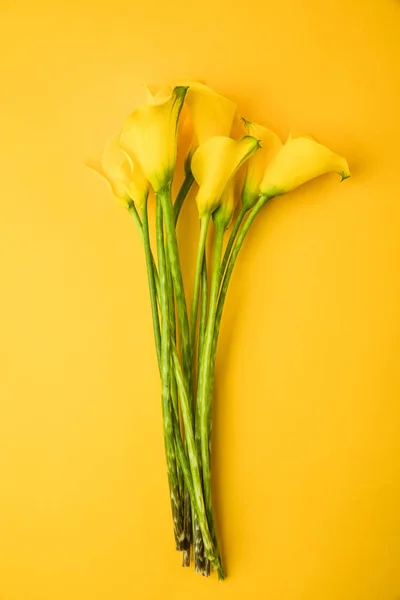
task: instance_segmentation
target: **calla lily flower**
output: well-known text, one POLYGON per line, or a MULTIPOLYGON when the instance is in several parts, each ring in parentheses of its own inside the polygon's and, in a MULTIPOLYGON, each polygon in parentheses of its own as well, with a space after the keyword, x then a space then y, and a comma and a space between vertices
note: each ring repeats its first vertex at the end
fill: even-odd
POLYGON ((243 119, 244 125, 248 134, 253 136, 260 140, 261 148, 255 155, 251 157, 247 163, 247 170, 242 191, 242 200, 244 209, 249 210, 255 205, 259 197, 260 191, 260 187, 266 168, 276 154, 282 146, 281 140, 273 131, 262 126, 243 119))
POLYGON ((259 147, 259 141, 251 136, 245 136, 239 140, 233 140, 227 137, 217 136, 211 138, 204 143, 195 151, 191 163, 192 173, 199 186, 199 190, 196 199, 200 217, 211 214, 220 204, 222 196, 229 181, 240 167, 259 147))
POLYGON ((155 103, 138 107, 125 121, 119 140, 120 147, 130 156, 132 160, 137 160, 145 176, 152 186, 156 193, 165 187, 171 184, 173 177, 176 162, 177 144, 177 125, 187 89, 186 87, 176 87, 169 98, 155 99, 155 103))
MULTIPOLYGON (((188 114, 188 109, 185 102, 181 110, 178 126, 177 141, 177 153, 187 154, 188 144, 192 132, 192 128, 188 114)), ((146 103, 153 105, 167 101, 173 92, 173 86, 167 84, 161 85, 151 85, 147 84, 144 87, 146 98, 146 103)), ((189 163, 189 172, 190 170, 190 161, 189 163)))
POLYGON ((289 192, 303 184, 317 177, 330 172, 337 172, 344 179, 350 177, 350 172, 347 160, 314 140, 306 137, 299 137, 287 141, 277 153, 265 171, 260 187, 260 193, 267 196, 274 196, 289 192))
POLYGON ((216 136, 230 136, 233 123, 237 111, 237 107, 235 103, 214 91, 209 87, 198 82, 187 82, 188 89, 186 97, 186 102, 193 125, 194 133, 194 139, 192 145, 192 152, 210 138, 216 136))
POLYGON ((127 209, 132 200, 141 210, 146 200, 149 190, 149 185, 138 164, 133 162, 120 148, 118 138, 116 138, 107 143, 100 158, 85 162, 87 166, 101 175, 109 184, 114 195, 120 204, 127 209))

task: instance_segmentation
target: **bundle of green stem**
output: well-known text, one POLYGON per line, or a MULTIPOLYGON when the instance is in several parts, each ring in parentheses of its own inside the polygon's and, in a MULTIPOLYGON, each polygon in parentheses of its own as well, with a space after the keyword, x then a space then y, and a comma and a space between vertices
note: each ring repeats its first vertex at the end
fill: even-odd
POLYGON ((242 244, 255 218, 270 199, 288 192, 311 179, 328 172, 337 171, 344 179, 350 176, 347 160, 309 138, 289 139, 283 146, 277 135, 264 127, 242 119, 246 135, 237 140, 230 137, 237 110, 235 104, 204 85, 193 82, 176 87, 168 93, 149 94, 148 103, 135 109, 125 122, 120 135, 106 146, 99 163, 89 164, 107 179, 116 198, 131 214, 143 243, 148 279, 156 353, 160 372, 163 428, 170 498, 176 550, 183 552, 183 566, 189 566, 193 555, 195 570, 207 577, 213 568, 223 580, 224 575, 212 504, 211 481, 211 445, 213 388, 216 354, 222 316, 230 280, 242 244), (188 308, 181 269, 180 252, 176 229, 182 205, 194 183, 200 220, 199 237, 190 312, 188 308), (175 172, 179 123, 183 106, 187 112, 193 129, 193 140, 186 157, 184 179, 175 200, 171 191, 175 172), (155 235, 151 235, 148 214, 149 187, 154 190, 156 206, 155 235), (246 170, 240 195, 241 204, 237 211, 237 173, 243 164, 246 170), (208 262, 205 248, 210 227, 215 229, 213 248, 208 262), (156 239, 156 249, 152 248, 150 239, 156 239))

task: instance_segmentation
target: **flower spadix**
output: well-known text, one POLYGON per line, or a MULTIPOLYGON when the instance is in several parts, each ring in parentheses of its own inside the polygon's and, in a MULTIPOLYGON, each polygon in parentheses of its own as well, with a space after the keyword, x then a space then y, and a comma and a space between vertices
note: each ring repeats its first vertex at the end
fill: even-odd
POLYGON ((192 173, 198 184, 199 188, 196 200, 200 217, 210 214, 218 207, 227 184, 239 168, 259 147, 259 141, 251 136, 245 136, 238 141, 227 137, 217 136, 211 138, 205 142, 195 151, 191 163, 192 173))
POLYGON ((114 195, 120 204, 126 208, 128 208, 130 202, 133 200, 137 207, 142 208, 148 196, 149 186, 147 181, 143 174, 139 165, 125 154, 120 148, 118 138, 115 138, 107 143, 104 148, 102 155, 97 159, 85 161, 87 166, 101 175, 109 184, 114 195))
POLYGON ((350 177, 350 172, 347 160, 309 137, 299 137, 288 140, 281 148, 267 167, 260 186, 261 194, 271 196, 286 193, 317 177, 330 172, 337 172, 344 179, 350 177))
POLYGON ((246 174, 242 192, 242 198, 243 206, 246 210, 250 210, 256 203, 259 197, 260 191, 260 186, 267 166, 282 146, 280 138, 272 131, 265 127, 248 121, 243 119, 244 125, 248 134, 253 136, 260 140, 261 147, 259 151, 250 158, 246 166, 246 174))
POLYGON ((163 188, 169 185, 172 181, 176 162, 177 140, 177 125, 187 89, 185 86, 175 87, 169 98, 162 97, 159 101, 155 97, 153 103, 138 107, 125 121, 119 140, 120 147, 133 159, 137 160, 145 176, 152 186, 156 193, 163 188))

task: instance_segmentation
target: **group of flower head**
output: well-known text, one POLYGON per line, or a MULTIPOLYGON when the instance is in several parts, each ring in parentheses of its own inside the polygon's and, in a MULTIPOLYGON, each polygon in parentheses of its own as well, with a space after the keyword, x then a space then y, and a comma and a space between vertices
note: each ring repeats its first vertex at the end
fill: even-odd
POLYGON ((248 210, 254 206, 261 195, 272 197, 286 193, 314 178, 329 172, 338 172, 344 180, 351 175, 346 159, 336 154, 309 137, 289 138, 284 145, 274 131, 242 118, 242 123, 245 135, 239 139, 230 138, 238 112, 236 104, 199 82, 185 82, 169 90, 160 90, 153 95, 149 90, 147 103, 138 107, 126 118, 120 134, 105 146, 101 159, 97 164, 89 164, 107 179, 116 198, 126 208, 132 200, 139 209, 147 198, 151 186, 156 193, 172 183, 176 165, 178 126, 179 118, 184 105, 192 126, 193 137, 186 161, 187 169, 191 171, 198 185, 196 200, 200 217, 213 213, 219 208, 224 220, 228 225, 235 207, 234 175, 243 164, 248 163, 242 193, 242 203, 248 210))

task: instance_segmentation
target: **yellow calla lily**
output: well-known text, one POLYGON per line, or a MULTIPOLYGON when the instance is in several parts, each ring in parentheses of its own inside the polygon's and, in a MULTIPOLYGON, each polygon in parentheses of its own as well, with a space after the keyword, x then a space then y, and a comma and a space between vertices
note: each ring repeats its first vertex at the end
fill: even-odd
POLYGON ((109 184, 114 195, 120 204, 127 208, 132 200, 141 210, 148 196, 149 186, 138 164, 133 162, 120 148, 118 138, 116 138, 107 143, 100 158, 85 162, 87 166, 101 175, 109 184))
POLYGON ((314 178, 330 172, 336 172, 341 175, 343 180, 351 176, 347 160, 314 140, 306 137, 298 137, 287 141, 277 153, 265 171, 260 187, 260 193, 269 196, 278 195, 289 192, 314 178))
MULTIPOLYGON (((167 101, 173 92, 173 88, 170 84, 165 84, 161 86, 157 85, 148 85, 150 84, 144 86, 146 97, 146 103, 153 105, 167 101)), ((188 110, 185 102, 182 107, 179 119, 178 128, 177 153, 187 154, 188 138, 187 131, 189 128, 188 110)), ((191 132, 191 125, 190 130, 191 132)))
POLYGON ((188 108, 193 125, 194 133, 194 139, 192 145, 192 152, 197 146, 201 145, 210 138, 216 136, 230 136, 233 123, 237 109, 236 104, 227 98, 219 94, 207 86, 198 82, 187 82, 188 89, 186 97, 186 104, 188 108))
POLYGON ((125 121, 119 140, 120 147, 130 156, 132 160, 137 160, 145 176, 152 186, 156 193, 163 188, 171 184, 173 177, 176 162, 177 142, 177 126, 181 109, 184 101, 187 89, 186 87, 176 87, 171 95, 167 100, 163 99, 156 103, 138 107, 125 121))
POLYGON ((211 138, 204 143, 195 151, 191 163, 192 173, 199 186, 199 190, 196 199, 200 217, 210 214, 218 207, 227 184, 240 167, 259 147, 259 141, 251 136, 245 136, 238 141, 227 137, 217 136, 211 138))
POLYGON ((243 119, 244 125, 248 134, 253 136, 260 140, 261 146, 260 150, 253 156, 249 160, 247 164, 247 170, 242 191, 242 200, 244 209, 249 210, 255 205, 259 197, 260 191, 260 186, 267 166, 282 146, 280 138, 272 131, 263 126, 253 123, 243 119))

